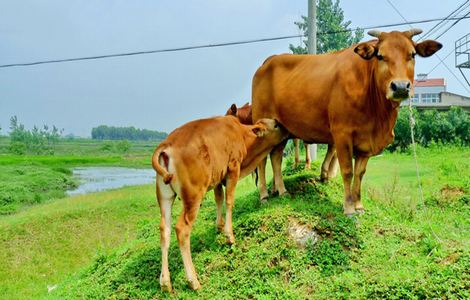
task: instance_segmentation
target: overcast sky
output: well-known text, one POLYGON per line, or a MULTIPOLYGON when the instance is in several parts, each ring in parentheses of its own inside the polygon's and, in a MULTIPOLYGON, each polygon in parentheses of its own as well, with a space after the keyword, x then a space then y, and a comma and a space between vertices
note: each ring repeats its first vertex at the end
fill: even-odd
MULTIPOLYGON (((91 128, 101 124, 169 131, 186 122, 198 118, 223 114, 232 102, 242 104, 250 100, 252 76, 259 65, 270 55, 287 52, 289 43, 299 44, 299 39, 293 39, 244 45, 88 61, 0 69, 0 124, 2 134, 8 133, 9 119, 14 115, 29 128, 34 125, 52 124, 65 129, 65 134, 71 133, 82 136, 90 136, 91 128)), ((294 21, 307 14, 307 0, 252 0, 124 1, 0 0, 0 64, 4 64, 145 50, 159 49, 298 34, 294 21)), ((386 0, 341 0, 346 20, 351 20, 354 27, 394 23, 403 21, 386 0)), ((444 17, 464 1, 422 0, 391 0, 408 21, 444 17)), ((457 39, 468 33, 470 20, 463 20, 438 40, 445 45, 439 53, 442 59, 451 52, 457 39)), ((448 91, 467 95, 469 94, 442 64, 431 73, 429 77, 445 77, 448 91)), ((417 58, 415 73, 428 73, 439 61, 436 56, 429 58, 417 58)), ((454 65, 454 53, 444 60, 463 83, 463 79, 454 65)), ((415 25, 427 31, 434 23, 415 25)), ((407 25, 392 29, 407 30, 407 25)))

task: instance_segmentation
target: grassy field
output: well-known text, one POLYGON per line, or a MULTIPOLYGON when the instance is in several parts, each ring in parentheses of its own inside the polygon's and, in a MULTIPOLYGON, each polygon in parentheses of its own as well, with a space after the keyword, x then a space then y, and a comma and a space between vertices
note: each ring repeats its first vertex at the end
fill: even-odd
MULTIPOLYGON (((311 172, 287 169, 286 185, 293 198, 272 198, 266 206, 258 204, 256 188, 249 177, 238 185, 234 214, 234 227, 237 243, 231 247, 225 245, 223 236, 215 232, 215 205, 211 192, 203 204, 192 234, 193 258, 203 289, 196 293, 188 289, 174 231, 171 244, 170 267, 175 292, 170 295, 159 292, 158 278, 160 269, 159 225, 159 211, 155 203, 154 186, 148 185, 50 201, 30 207, 12 215, 0 217, 0 248, 6 250, 0 253, 0 294, 7 299, 44 298, 112 298, 116 299, 175 298, 312 298, 423 298, 428 297, 469 298, 469 232, 470 148, 438 147, 418 150, 425 202, 419 201, 413 156, 409 154, 387 154, 371 159, 364 181, 363 195, 367 213, 354 221, 342 216, 342 185, 339 177, 327 185, 315 181, 318 170, 311 172), (320 241, 303 249, 298 248, 286 232, 293 223, 307 224, 321 236, 320 241), (56 289, 48 294, 47 287, 56 285, 56 289)), ((179 214, 181 203, 177 199, 174 209, 174 221, 179 214)))

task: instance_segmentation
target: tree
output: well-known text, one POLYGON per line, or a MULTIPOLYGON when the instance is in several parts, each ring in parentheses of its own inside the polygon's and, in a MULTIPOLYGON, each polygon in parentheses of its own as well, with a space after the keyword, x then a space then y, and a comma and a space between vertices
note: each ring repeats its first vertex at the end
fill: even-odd
MULTIPOLYGON (((317 30, 319 34, 317 34, 317 53, 324 53, 338 50, 349 47, 353 44, 358 43, 363 37, 363 30, 358 28, 354 32, 350 31, 342 32, 331 34, 322 34, 322 33, 348 30, 351 23, 351 21, 345 21, 343 11, 339 5, 341 1, 325 0, 318 0, 317 5, 317 30)), ((307 42, 304 38, 302 45, 296 46, 290 44, 289 49, 295 54, 307 54, 307 42)), ((301 16, 302 20, 295 23, 304 36, 307 37, 307 17, 301 16)))

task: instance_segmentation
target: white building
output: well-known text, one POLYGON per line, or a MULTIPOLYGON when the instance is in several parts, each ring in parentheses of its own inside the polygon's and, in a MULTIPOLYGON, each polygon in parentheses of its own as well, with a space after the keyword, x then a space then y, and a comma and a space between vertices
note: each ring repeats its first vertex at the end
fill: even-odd
MULTIPOLYGON (((454 106, 458 106, 470 112, 470 97, 447 92, 446 87, 446 83, 444 78, 438 78, 428 79, 426 74, 418 74, 418 76, 414 83, 414 97, 410 99, 413 106, 414 106, 418 109, 428 109, 447 110, 454 106)), ((401 105, 408 105, 409 100, 403 101, 401 105)))

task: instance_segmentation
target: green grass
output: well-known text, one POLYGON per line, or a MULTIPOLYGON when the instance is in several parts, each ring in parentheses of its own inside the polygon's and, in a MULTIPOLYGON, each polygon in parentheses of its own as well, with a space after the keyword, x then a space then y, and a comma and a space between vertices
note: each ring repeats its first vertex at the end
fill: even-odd
POLYGON ((153 195, 155 190, 150 186, 131 187, 109 192, 72 197, 34 206, 16 214, 0 218, 0 287, 0 294, 2 299, 33 299, 47 294, 47 285, 52 286, 59 283, 65 277, 87 264, 99 253, 108 253, 112 248, 121 244, 135 239, 137 225, 142 220, 152 218, 156 211, 156 202, 153 195))
MULTIPOLYGON (((211 194, 202 206, 191 237, 193 258, 203 289, 197 292, 188 289, 174 231, 171 242, 170 270, 175 291, 170 295, 159 290, 158 278, 160 270, 159 216, 143 220, 137 234, 138 238, 118 248, 111 253, 99 255, 91 265, 62 282, 57 290, 49 294, 49 298, 105 298, 122 299, 173 298, 177 299, 196 298, 204 299, 255 298, 306 299, 359 298, 419 299, 424 298, 469 298, 469 279, 470 259, 469 252, 468 167, 469 148, 442 148, 425 150, 420 148, 425 204, 414 198, 413 158, 407 154, 388 154, 371 160, 364 188, 369 189, 364 198, 367 213, 355 221, 342 216, 342 185, 339 178, 327 185, 316 182, 316 173, 287 169, 286 185, 293 198, 272 198, 267 205, 260 205, 254 188, 245 180, 238 190, 234 214, 234 228, 237 241, 234 246, 226 246, 224 237, 215 231, 215 206, 211 194), (321 235, 321 242, 300 250, 286 233, 291 220, 309 225, 321 235), (395 175, 399 180, 394 189, 400 191, 390 195, 387 185, 392 183, 395 175)), ((177 200, 174 211, 179 212, 182 204, 177 200)), ((174 212, 173 223, 179 214, 174 212)))
MULTIPOLYGON (((418 150, 425 202, 418 198, 413 155, 388 153, 370 160, 363 184, 363 198, 367 213, 354 220, 344 217, 342 213, 342 183, 340 177, 327 184, 317 182, 318 169, 308 172, 286 168, 286 186, 293 196, 272 198, 266 205, 260 205, 255 187, 250 177, 241 181, 237 189, 234 216, 235 246, 226 246, 224 237, 215 230, 215 205, 211 192, 203 203, 191 237, 193 258, 203 289, 195 293, 187 287, 181 258, 173 229, 170 251, 170 270, 175 291, 171 294, 160 292, 158 280, 160 270, 159 215, 152 185, 127 188, 106 192, 56 200, 30 207, 10 216, 0 217, 0 258, 0 295, 6 299, 45 298, 59 299, 70 298, 155 299, 262 298, 298 299, 367 298, 411 299, 432 298, 469 298, 469 228, 470 148, 436 147, 418 150), (321 242, 299 249, 287 234, 287 228, 293 221, 311 226, 320 234, 321 242), (58 284, 58 288, 48 294, 46 286, 58 284)), ((181 202, 177 200, 174 207, 173 225, 181 209, 181 202)))

